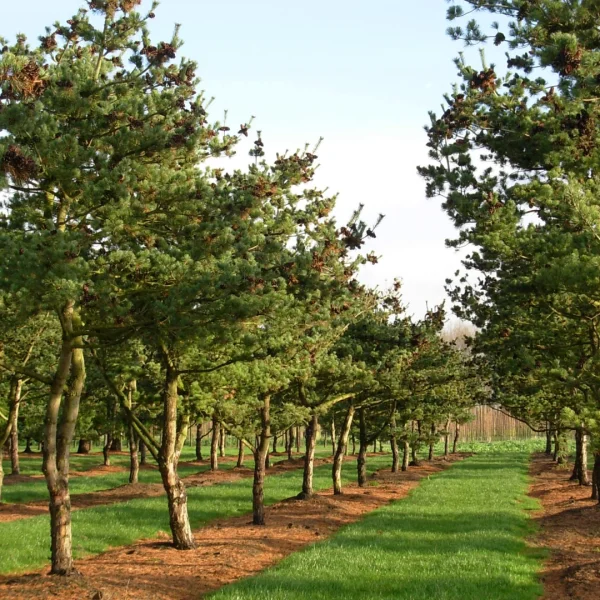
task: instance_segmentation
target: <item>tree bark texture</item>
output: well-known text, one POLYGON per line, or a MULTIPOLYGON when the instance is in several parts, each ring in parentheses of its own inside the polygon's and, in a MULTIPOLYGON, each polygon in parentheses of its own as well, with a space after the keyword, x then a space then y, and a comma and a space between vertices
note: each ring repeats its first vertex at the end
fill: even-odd
POLYGON ((255 462, 253 488, 253 525, 265 525, 264 484, 266 472, 266 461, 269 451, 271 433, 270 424, 270 396, 266 395, 263 399, 263 403, 261 409, 261 430, 259 442, 255 452, 255 462))
POLYGON ((334 494, 338 495, 342 494, 342 480, 341 476, 345 450, 347 445, 348 439, 350 432, 355 411, 354 405, 350 405, 346 413, 337 444, 336 450, 332 467, 332 474, 334 494))

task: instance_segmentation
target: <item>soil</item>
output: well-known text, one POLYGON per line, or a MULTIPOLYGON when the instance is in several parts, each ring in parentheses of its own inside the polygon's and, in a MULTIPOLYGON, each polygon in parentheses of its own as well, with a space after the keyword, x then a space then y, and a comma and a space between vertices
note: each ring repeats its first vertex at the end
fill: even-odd
MULTIPOLYGON (((77 510, 127 501, 142 498, 161 496, 165 493, 162 483, 147 484, 139 483, 137 484, 128 484, 105 490, 81 494, 71 496, 72 510, 77 510)), ((228 470, 206 471, 182 478, 187 487, 209 486, 218 483, 234 481, 253 476, 253 470, 245 467, 228 470)), ((48 512, 48 500, 29 503, 0 504, 0 523, 38 516, 48 512)), ((301 458, 276 462, 268 472, 278 472, 297 469, 303 466, 301 458)), ((315 466, 330 463, 331 458, 315 459, 315 466)), ((192 462, 180 464, 192 465, 196 464, 200 466, 206 463, 192 462)), ((98 467, 98 469, 108 469, 119 470, 115 467, 98 467)), ((91 471, 81 472, 81 476, 85 476, 91 471)), ((227 460, 232 461, 233 457, 227 457, 223 462, 227 460)))
POLYGON ((530 491, 531 496, 540 500, 543 508, 532 516, 540 527, 533 541, 534 545, 550 549, 550 554, 541 576, 545 592, 543 598, 550 600, 572 599, 577 600, 597 600, 600 593, 600 505, 595 501, 590 499, 592 489, 568 480, 572 470, 557 467, 550 457, 540 453, 534 457, 530 467, 530 474, 535 478, 530 491))
POLYGON ((357 521, 362 515, 395 500, 403 498, 422 478, 446 468, 452 461, 461 459, 465 455, 455 455, 448 461, 437 459, 403 473, 380 472, 371 478, 368 487, 347 486, 343 495, 334 497, 331 490, 319 493, 309 500, 289 499, 266 508, 266 526, 252 526, 248 515, 227 519, 219 519, 194 532, 198 549, 185 552, 174 550, 165 531, 158 538, 111 550, 103 554, 77 561, 78 576, 64 579, 39 573, 16 576, 0 577, 0 598, 13 600, 57 598, 64 600, 86 599, 101 600, 145 599, 150 600, 189 600, 198 598, 238 579, 254 575, 308 545, 327 538, 344 525, 357 521))

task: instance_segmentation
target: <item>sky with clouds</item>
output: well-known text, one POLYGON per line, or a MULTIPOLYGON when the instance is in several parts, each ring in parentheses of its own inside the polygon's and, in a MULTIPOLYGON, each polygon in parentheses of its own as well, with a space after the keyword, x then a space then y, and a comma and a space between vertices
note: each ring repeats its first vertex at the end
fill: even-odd
MULTIPOLYGON (((322 136, 317 184, 339 194, 336 214, 340 222, 347 219, 357 205, 363 202, 365 220, 373 222, 381 212, 386 215, 370 248, 382 257, 377 265, 365 267, 361 279, 373 285, 384 286, 398 276, 403 280, 404 297, 410 313, 421 316, 428 302, 430 307, 445 299, 444 282, 461 264, 456 251, 445 247, 444 240, 455 233, 438 200, 427 200, 416 166, 428 163, 423 127, 428 121, 428 110, 440 111, 442 96, 458 78, 452 60, 463 47, 445 36, 447 0, 302 0, 295 2, 276 0, 163 0, 152 23, 154 40, 169 40, 174 24, 180 22, 185 54, 197 61, 206 95, 216 97, 209 111, 212 119, 222 118, 224 109, 228 111, 228 122, 233 128, 255 115, 254 128, 261 130, 267 156, 315 143, 322 136)), ((11 38, 20 31, 33 40, 57 19, 65 21, 81 6, 81 0, 29 0, 24 4, 3 0, 0 36, 11 38)), ((469 62, 480 64, 476 49, 466 52, 469 62)), ((244 149, 234 161, 235 166, 250 160, 244 149)))

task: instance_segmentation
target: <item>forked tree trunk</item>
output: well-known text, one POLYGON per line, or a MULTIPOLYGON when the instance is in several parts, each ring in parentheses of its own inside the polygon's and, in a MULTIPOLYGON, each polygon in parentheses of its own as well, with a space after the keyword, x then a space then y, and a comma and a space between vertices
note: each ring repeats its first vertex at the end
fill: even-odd
POLYGON ((51 574, 60 575, 71 575, 74 571, 72 552, 71 505, 69 490, 69 467, 70 447, 74 434, 81 395, 85 381, 85 367, 83 351, 83 340, 79 335, 71 338, 74 327, 81 327, 79 317, 74 311, 72 303, 67 303, 62 312, 63 337, 59 359, 50 389, 50 395, 47 403, 44 432, 43 455, 43 471, 49 493, 49 504, 51 539, 51 574), (63 394, 68 381, 69 383, 62 406, 63 394))
POLYGON ((214 414, 212 418, 212 428, 211 445, 210 454, 211 470, 214 471, 218 470, 218 450, 220 427, 220 423, 216 414, 214 414))
POLYGON ((313 414, 305 432, 306 442, 306 451, 304 459, 304 465, 302 491, 297 497, 301 499, 310 499, 313 495, 313 483, 314 461, 316 439, 316 435, 318 424, 318 416, 313 414))
POLYGON ((177 465, 178 455, 185 440, 186 430, 184 435, 178 436, 177 429, 178 388, 178 375, 166 356, 167 363, 165 380, 162 441, 158 459, 160 473, 167 496, 171 529, 174 547, 180 550, 192 549, 196 546, 189 521, 186 489, 177 472, 177 465))
POLYGON ((592 493, 591 498, 600 502, 600 451, 598 450, 594 452, 594 463, 592 479, 592 493))
POLYGON ((243 467, 245 458, 245 445, 241 439, 240 439, 238 443, 238 454, 236 466, 239 468, 243 467))
POLYGON ((332 467, 332 474, 334 494, 338 495, 342 494, 342 469, 345 450, 347 446, 348 439, 350 432, 355 411, 354 405, 350 405, 347 410, 338 441, 332 467))
POLYGON ((403 455, 401 471, 407 471, 409 464, 410 445, 408 440, 404 440, 403 443, 403 455))
POLYGON ((366 459, 368 448, 368 443, 366 427, 366 417, 364 408, 359 408, 359 451, 357 461, 357 482, 359 487, 363 487, 367 482, 366 459))
POLYGON ((452 454, 456 454, 460 436, 460 425, 457 421, 455 424, 455 433, 453 441, 452 452, 452 454))
POLYGON ((255 461, 253 491, 253 525, 265 525, 264 485, 266 470, 266 461, 269 451, 271 431, 270 428, 270 395, 265 395, 263 399, 263 404, 261 408, 261 429, 260 440, 255 452, 255 461))

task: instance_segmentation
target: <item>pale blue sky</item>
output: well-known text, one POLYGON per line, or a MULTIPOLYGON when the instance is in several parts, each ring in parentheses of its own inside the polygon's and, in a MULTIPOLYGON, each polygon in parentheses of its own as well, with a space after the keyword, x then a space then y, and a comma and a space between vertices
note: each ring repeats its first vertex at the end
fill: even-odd
MULTIPOLYGON (((397 276, 404 280, 404 296, 410 312, 422 316, 426 302, 433 305, 444 299, 443 283, 460 265, 455 251, 444 247, 444 239, 454 233, 437 200, 425 200, 423 181, 416 175, 416 166, 427 162, 424 127, 429 109, 439 110, 442 96, 456 79, 452 59, 462 47, 445 36, 447 0, 301 0, 296 2, 277 0, 163 0, 152 25, 156 41, 168 39, 176 22, 182 23, 183 53, 197 61, 207 96, 217 97, 210 110, 212 118, 221 118, 225 108, 229 111, 228 122, 234 127, 256 114, 254 127, 261 130, 268 154, 298 148, 323 136, 325 140, 319 152, 318 184, 340 194, 336 215, 344 220, 359 202, 365 203, 365 216, 374 220, 380 211, 386 215, 372 248, 383 257, 378 265, 364 269, 363 280, 383 286, 397 276)), ((0 35, 10 38, 22 31, 33 40, 57 19, 66 20, 81 6, 79 0, 31 0, 21 3, 3 0, 0 35)), ((243 151, 233 164, 248 160, 243 151)))

